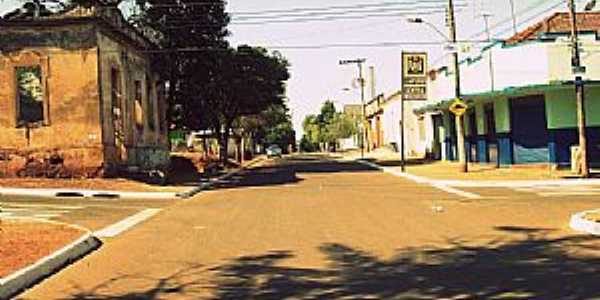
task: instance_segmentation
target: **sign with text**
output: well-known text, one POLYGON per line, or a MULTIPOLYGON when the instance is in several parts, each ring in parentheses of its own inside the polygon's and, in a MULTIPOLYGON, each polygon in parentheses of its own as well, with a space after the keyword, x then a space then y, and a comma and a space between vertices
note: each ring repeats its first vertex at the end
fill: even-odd
POLYGON ((427 53, 419 52, 402 52, 402 86, 403 100, 427 100, 427 53))

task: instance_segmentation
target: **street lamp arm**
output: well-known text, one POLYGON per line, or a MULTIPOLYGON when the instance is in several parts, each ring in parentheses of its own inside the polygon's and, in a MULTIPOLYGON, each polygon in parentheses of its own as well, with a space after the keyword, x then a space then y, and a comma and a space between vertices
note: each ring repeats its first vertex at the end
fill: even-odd
POLYGON ((450 42, 450 40, 446 34, 445 34, 434 25, 420 18, 409 18, 408 21, 409 23, 422 24, 429 26, 432 29, 439 35, 447 42, 450 42))

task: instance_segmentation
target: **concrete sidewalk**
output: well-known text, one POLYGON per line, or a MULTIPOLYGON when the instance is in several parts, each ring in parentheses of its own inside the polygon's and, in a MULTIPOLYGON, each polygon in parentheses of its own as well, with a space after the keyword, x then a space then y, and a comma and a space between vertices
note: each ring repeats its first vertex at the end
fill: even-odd
POLYGON ((265 156, 259 156, 254 159, 247 162, 240 168, 230 170, 224 174, 216 178, 211 178, 206 181, 198 183, 198 186, 192 187, 185 191, 181 192, 135 192, 131 191, 84 189, 70 188, 22 188, 0 187, 0 196, 17 196, 40 197, 46 198, 65 197, 96 198, 112 198, 135 199, 144 199, 169 200, 179 198, 188 198, 210 187, 216 181, 225 179, 237 173, 246 168, 252 167, 266 159, 265 156))
MULTIPOLYGON (((387 150, 378 149, 372 152, 366 153, 363 160, 367 161, 385 171, 395 173, 419 183, 435 185, 458 187, 528 187, 544 185, 572 186, 581 185, 600 185, 600 178, 592 178, 584 179, 578 177, 569 170, 554 170, 549 168, 537 167, 498 168, 492 165, 469 164, 469 173, 461 173, 459 164, 455 162, 433 161, 411 158, 407 159, 405 174, 401 170, 401 163, 398 153, 387 150)), ((360 153, 351 152, 343 155, 341 159, 348 160, 360 160, 360 153)))

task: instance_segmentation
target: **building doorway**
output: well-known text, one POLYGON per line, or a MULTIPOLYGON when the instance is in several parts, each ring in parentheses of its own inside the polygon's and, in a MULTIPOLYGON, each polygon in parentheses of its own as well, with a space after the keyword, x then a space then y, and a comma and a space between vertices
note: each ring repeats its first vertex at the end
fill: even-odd
POLYGON ((127 161, 127 151, 125 145, 125 138, 123 100, 122 93, 121 74, 119 70, 114 67, 111 71, 111 100, 112 118, 114 134, 115 157, 118 163, 123 163, 127 161))
POLYGON ((549 136, 547 128, 546 112, 545 107, 545 99, 543 95, 537 95, 510 99, 511 117, 511 124, 514 154, 514 162, 517 164, 540 163, 549 162, 549 157, 548 142, 549 136))

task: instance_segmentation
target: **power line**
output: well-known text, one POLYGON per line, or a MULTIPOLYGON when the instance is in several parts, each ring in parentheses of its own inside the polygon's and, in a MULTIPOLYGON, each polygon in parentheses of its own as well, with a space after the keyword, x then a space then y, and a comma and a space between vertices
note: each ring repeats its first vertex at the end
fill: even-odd
MULTIPOLYGON (((362 4, 339 6, 312 7, 300 8, 296 8, 277 10, 250 11, 248 12, 232 12, 232 15, 247 15, 251 16, 255 15, 272 14, 283 14, 297 12, 314 12, 336 10, 342 10, 362 8, 377 8, 402 5, 404 6, 409 5, 427 4, 430 3, 444 4, 446 0, 421 0, 417 1, 411 0, 412 1, 390 2, 382 2, 376 3, 362 4)), ((464 3, 460 5, 467 5, 464 3)))
MULTIPOLYGON (((366 43, 348 43, 326 44, 304 45, 294 45, 290 46, 276 45, 260 45, 257 47, 274 50, 315 50, 335 48, 381 48, 403 46, 437 46, 445 44, 447 42, 438 42, 434 41, 430 42, 424 41, 392 41, 388 42, 366 43)), ((134 51, 138 53, 152 54, 175 53, 212 52, 229 51, 231 50, 227 48, 205 48, 194 47, 190 48, 181 48, 146 50, 142 50, 134 51)), ((73 52, 51 49, 52 50, 39 51, 44 54, 69 55, 73 55, 73 52)), ((456 43, 479 43, 484 44, 490 42, 487 40, 460 40, 456 43)), ((121 53, 121 50, 104 50, 100 49, 100 53, 121 53)), ((97 51, 93 49, 91 50, 84 50, 80 52, 93 52, 97 51)), ((6 53, 10 53, 12 51, 6 51, 6 53)), ((501 43, 501 40, 496 41, 501 43)))
MULTIPOLYGON (((299 24, 311 22, 321 22, 343 20, 372 19, 370 18, 384 18, 406 16, 411 16, 423 14, 429 14, 444 13, 446 10, 429 10, 427 11, 413 11, 399 12, 387 14, 374 14, 337 16, 297 18, 276 20, 264 21, 242 22, 232 22, 228 24, 233 26, 258 25, 281 24, 290 23, 299 24)), ((168 29, 187 28, 194 27, 192 28, 211 27, 222 27, 217 24, 204 24, 182 21, 168 21, 167 26, 163 27, 168 29)))
MULTIPOLYGON (((264 16, 236 17, 232 18, 232 20, 237 21, 260 20, 266 20, 286 18, 301 17, 311 17, 325 15, 355 14, 359 14, 364 13, 369 14, 383 12, 408 11, 416 11, 422 9, 440 9, 446 7, 440 4, 432 6, 416 6, 397 8, 382 8, 363 10, 352 10, 330 11, 326 11, 305 13, 283 14, 264 16)), ((464 5, 460 7, 467 7, 464 5)))
MULTIPOLYGON (((560 6, 565 4, 567 2, 564 0, 560 0, 559 2, 546 9, 541 12, 534 15, 518 23, 518 27, 533 20, 537 18, 541 15, 545 14, 552 11, 560 6)), ((511 30, 513 28, 509 28, 499 32, 498 34, 503 34, 511 30)))
MULTIPOLYGON (((542 4, 547 2, 547 0, 540 0, 529 6, 517 12, 515 17, 519 17, 537 8, 542 4)), ((489 31, 505 25, 513 21, 512 15, 490 26, 489 31)), ((469 37, 470 39, 475 38, 480 36, 486 34, 486 30, 483 30, 469 37)), ((529 19, 520 22, 516 25, 519 26, 526 22, 527 22, 531 19, 529 19)), ((535 15, 536 17, 549 11, 545 11, 535 15)), ((512 29, 512 27, 507 30, 504 30, 500 33, 504 33, 512 29)), ((559 4, 564 3, 564 0, 559 0, 559 4)), ((554 7, 549 10, 555 9, 554 7)))
POLYGON ((294 23, 299 23, 312 22, 325 21, 346 20, 365 19, 369 18, 390 17, 394 17, 416 15, 426 14, 443 13, 446 11, 439 9, 438 10, 418 11, 408 11, 400 13, 391 13, 387 14, 383 13, 379 14, 351 15, 343 16, 321 17, 294 18, 290 19, 275 20, 243 22, 231 22, 230 25, 266 25, 271 24, 294 23))

